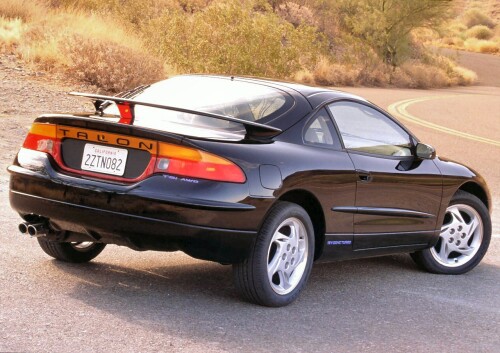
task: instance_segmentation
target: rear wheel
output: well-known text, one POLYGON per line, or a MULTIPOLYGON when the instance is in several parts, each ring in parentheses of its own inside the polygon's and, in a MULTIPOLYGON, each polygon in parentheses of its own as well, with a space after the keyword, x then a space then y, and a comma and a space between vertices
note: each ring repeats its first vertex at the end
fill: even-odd
POLYGON ((278 202, 269 213, 260 230, 250 255, 243 262, 233 265, 233 272, 236 286, 243 295, 250 301, 261 305, 277 307, 287 305, 296 299, 305 285, 311 271, 314 252, 314 233, 311 221, 306 211, 298 205, 287 202, 278 202))
POLYGON ((488 211, 485 206, 478 198, 471 194, 462 191, 458 191, 451 201, 446 212, 439 239, 434 247, 412 254, 413 260, 420 266, 432 273, 445 274, 462 274, 468 272, 478 265, 484 256, 488 248, 491 237, 491 222, 488 211))
POLYGON ((102 243, 84 242, 56 242, 48 240, 42 237, 37 238, 37 239, 41 248, 45 253, 54 258, 62 261, 76 263, 88 262, 93 259, 102 252, 106 245, 102 243))

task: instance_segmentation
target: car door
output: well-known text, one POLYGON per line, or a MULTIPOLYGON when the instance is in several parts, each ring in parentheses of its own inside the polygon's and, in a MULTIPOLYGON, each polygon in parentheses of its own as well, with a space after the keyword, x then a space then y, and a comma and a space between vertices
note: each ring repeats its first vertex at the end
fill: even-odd
POLYGON ((442 181, 440 173, 434 162, 428 159, 420 159, 414 156, 414 140, 411 135, 390 117, 367 103, 351 101, 332 102, 328 107, 342 140, 344 147, 348 152, 357 172, 357 179, 355 207, 340 207, 333 211, 354 213, 354 249, 369 249, 373 248, 427 244, 435 236, 437 216, 440 208, 442 193, 442 181))
POLYGON ((325 223, 324 256, 339 259, 351 254, 353 239, 353 214, 338 212, 330 212, 331 208, 346 205, 354 206, 355 202, 356 182, 356 177, 353 164, 348 154, 343 148, 335 127, 327 110, 323 108, 307 121, 303 128, 299 127, 301 131, 305 148, 303 152, 308 151, 307 166, 306 170, 315 172, 298 177, 303 180, 307 180, 309 190, 316 196, 325 211, 325 223))

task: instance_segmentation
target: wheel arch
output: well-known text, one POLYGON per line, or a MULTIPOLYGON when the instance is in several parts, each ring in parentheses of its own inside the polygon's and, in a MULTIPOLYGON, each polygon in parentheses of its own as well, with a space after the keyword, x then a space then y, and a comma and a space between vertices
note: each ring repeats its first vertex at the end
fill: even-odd
POLYGON ((324 213, 321 205, 317 198, 310 192, 302 189, 298 189, 289 191, 279 197, 278 201, 285 201, 297 204, 303 208, 308 214, 313 224, 315 241, 315 249, 314 260, 318 259, 322 254, 324 244, 326 227, 324 213))
POLYGON ((472 181, 468 181, 460 186, 458 190, 461 190, 469 193, 477 197, 481 200, 488 210, 492 209, 491 208, 490 199, 487 189, 486 191, 482 186, 477 183, 472 181))

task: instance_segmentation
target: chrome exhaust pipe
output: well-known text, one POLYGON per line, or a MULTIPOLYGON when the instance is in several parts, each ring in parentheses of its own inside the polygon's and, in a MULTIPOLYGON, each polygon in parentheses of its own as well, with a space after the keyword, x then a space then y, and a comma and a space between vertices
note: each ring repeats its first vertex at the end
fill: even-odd
POLYGON ((20 223, 18 226, 19 231, 23 234, 24 234, 28 233, 28 229, 29 223, 27 222, 23 222, 25 223, 20 223))
POLYGON ((49 231, 48 227, 43 223, 39 223, 37 224, 32 224, 28 225, 27 230, 29 235, 33 237, 39 237, 47 235, 49 231))

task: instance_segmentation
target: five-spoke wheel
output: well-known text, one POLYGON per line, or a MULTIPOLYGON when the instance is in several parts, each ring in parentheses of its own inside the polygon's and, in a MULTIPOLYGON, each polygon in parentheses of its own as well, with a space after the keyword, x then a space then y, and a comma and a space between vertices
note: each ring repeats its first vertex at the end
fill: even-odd
POLYGON ((269 281, 273 290, 277 293, 281 295, 289 293, 298 285, 305 271, 307 262, 308 246, 307 233, 304 225, 298 218, 288 218, 279 225, 272 238, 269 246, 267 271, 269 281))
POLYGON ((483 203, 475 196, 459 190, 452 200, 446 212, 438 241, 432 248, 414 253, 412 257, 418 265, 429 271, 434 273, 453 274, 460 274, 469 271, 479 263, 486 252, 491 238, 491 222, 488 211, 483 203))
POLYGON ((296 204, 285 202, 278 202, 271 210, 262 225, 252 250, 247 258, 239 264, 233 265, 235 283, 240 292, 250 301, 267 306, 284 306, 295 300, 306 283, 312 267, 314 248, 314 231, 310 218, 305 210, 296 204))
POLYGON ((445 220, 441 230, 440 238, 436 246, 430 249, 430 252, 437 261, 445 266, 456 267, 463 265, 473 258, 479 249, 483 238, 483 226, 481 217, 477 211, 471 206, 464 204, 456 204, 449 207, 446 211, 445 220))

